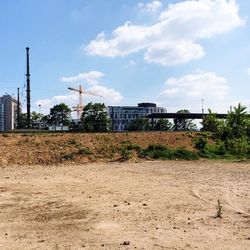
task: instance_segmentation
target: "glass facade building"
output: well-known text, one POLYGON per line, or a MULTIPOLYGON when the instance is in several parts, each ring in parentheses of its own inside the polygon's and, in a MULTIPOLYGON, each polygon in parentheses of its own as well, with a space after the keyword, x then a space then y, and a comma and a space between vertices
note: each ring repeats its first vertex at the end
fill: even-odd
POLYGON ((115 131, 124 131, 128 130, 129 125, 133 120, 145 117, 146 116, 153 113, 166 113, 167 111, 165 108, 161 107, 157 107, 156 104, 152 103, 139 103, 138 106, 108 106, 108 111, 112 124, 112 130, 115 131))

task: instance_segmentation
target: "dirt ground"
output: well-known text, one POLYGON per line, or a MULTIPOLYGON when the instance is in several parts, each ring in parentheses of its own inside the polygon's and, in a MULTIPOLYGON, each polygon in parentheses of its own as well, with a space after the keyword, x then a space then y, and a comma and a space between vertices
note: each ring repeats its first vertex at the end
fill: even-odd
MULTIPOLYGON (((103 162, 118 161, 121 157, 121 149, 128 144, 136 145, 143 149, 153 144, 161 144, 172 148, 183 147, 187 149, 192 150, 194 146, 192 139, 199 133, 183 132, 131 132, 127 133, 122 133, 8 133, 0 134, 0 166, 13 165, 51 165, 64 164, 69 165, 73 163, 78 165, 93 162, 103 162), (91 154, 85 154, 86 148, 91 154)), ((138 158, 135 154, 133 158, 138 158)))
POLYGON ((0 249, 73 249, 185 249, 214 249, 237 250, 250 249, 250 163, 231 163, 219 161, 198 161, 192 162, 167 161, 163 162, 87 164, 76 166, 16 166, 0 167, 0 249), (222 218, 214 218, 218 199, 222 205, 222 218))

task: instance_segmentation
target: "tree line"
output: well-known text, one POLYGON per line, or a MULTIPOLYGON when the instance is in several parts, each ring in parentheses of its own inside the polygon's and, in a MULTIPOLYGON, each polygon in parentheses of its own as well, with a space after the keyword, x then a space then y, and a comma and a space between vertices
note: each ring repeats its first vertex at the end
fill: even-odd
MULTIPOLYGON (((87 132, 101 132, 110 131, 112 128, 112 123, 108 115, 108 112, 104 103, 95 103, 89 102, 84 108, 79 125, 72 124, 71 113, 71 109, 64 103, 59 104, 50 109, 50 112, 47 116, 36 112, 31 112, 30 127, 34 129, 45 129, 49 126, 69 126, 69 127, 87 132)), ((227 118, 224 120, 220 120, 216 118, 216 113, 214 113, 209 109, 209 114, 204 117, 201 123, 202 127, 200 130, 215 133, 217 138, 222 138, 234 135, 249 134, 249 130, 245 129, 246 125, 249 129, 249 118, 247 115, 246 107, 240 104, 229 112, 227 118)), ((132 120, 128 127, 128 131, 196 131, 197 127, 193 119, 186 119, 176 118, 171 122, 167 119, 155 119, 154 124, 147 118, 143 117, 132 120)), ((28 127, 27 124, 27 117, 26 113, 21 113, 19 121, 19 128, 23 129, 28 127)), ((184 109, 176 112, 178 113, 190 113, 189 110, 184 109)))

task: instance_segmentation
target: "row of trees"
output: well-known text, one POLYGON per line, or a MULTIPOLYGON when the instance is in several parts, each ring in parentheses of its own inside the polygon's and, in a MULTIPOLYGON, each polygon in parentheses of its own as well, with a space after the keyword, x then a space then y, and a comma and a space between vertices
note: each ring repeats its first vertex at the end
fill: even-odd
MULTIPOLYGON (((31 129, 45 129, 49 127, 54 125, 59 126, 70 126, 74 129, 82 130, 88 132, 103 132, 111 130, 112 128, 111 120, 108 118, 108 114, 105 105, 102 103, 94 103, 90 102, 84 107, 80 126, 71 123, 71 110, 66 104, 62 103, 54 106, 50 111, 49 115, 43 115, 39 113, 35 112, 31 112, 30 125, 31 129)), ((196 126, 191 119, 175 119, 173 125, 169 120, 165 119, 159 119, 153 124, 146 118, 139 118, 132 121, 127 129, 130 131, 150 131, 154 130, 156 131, 187 130, 195 130, 196 126)), ((24 113, 20 115, 19 128, 27 128, 27 115, 24 113)), ((185 113, 190 112, 187 110, 181 110, 177 113, 185 113)))
MULTIPOLYGON (((35 129, 45 129, 52 125, 65 125, 69 126, 71 123, 71 110, 66 104, 62 103, 58 105, 56 105, 50 109, 50 114, 46 115, 44 115, 40 113, 34 112, 31 113, 30 122, 30 128, 35 129)), ((19 123, 19 127, 17 128, 24 129, 28 127, 27 120, 27 115, 26 113, 22 113, 21 115, 20 113, 19 123)))
MULTIPOLYGON (((173 123, 172 123, 167 119, 157 119, 153 124, 146 118, 138 118, 140 119, 133 120, 130 124, 128 128, 128 130, 133 131, 193 131, 197 130, 197 126, 196 125, 193 121, 192 119, 173 119, 173 123)), ((184 109, 185 110, 180 110, 176 113, 190 113, 189 111, 184 109)))
MULTIPOLYGON (((229 113, 226 120, 220 120, 216 118, 216 114, 209 110, 209 115, 205 116, 202 122, 202 130, 212 132, 218 138, 222 139, 229 138, 234 139, 235 137, 240 138, 250 134, 250 124, 248 116, 246 116, 247 112, 245 107, 240 104, 229 113)), ((168 119, 158 119, 152 124, 150 120, 146 118, 139 118, 132 121, 127 129, 130 131, 153 131, 151 130, 159 131, 193 131, 197 129, 196 124, 190 119, 174 119, 172 124, 168 119)), ((91 102, 84 107, 83 113, 81 119, 80 129, 87 132, 94 132, 109 131, 111 128, 111 123, 105 105, 102 103, 93 103, 91 102)), ((31 128, 37 129, 39 128, 44 129, 51 125, 55 125, 59 126, 62 125, 71 126, 71 110, 66 104, 62 103, 53 107, 48 115, 44 115, 34 112, 31 113, 31 128)), ((27 123, 26 114, 21 114, 19 122, 19 128, 27 128, 27 123)), ((184 109, 177 112, 178 113, 189 113, 189 111, 184 109)))

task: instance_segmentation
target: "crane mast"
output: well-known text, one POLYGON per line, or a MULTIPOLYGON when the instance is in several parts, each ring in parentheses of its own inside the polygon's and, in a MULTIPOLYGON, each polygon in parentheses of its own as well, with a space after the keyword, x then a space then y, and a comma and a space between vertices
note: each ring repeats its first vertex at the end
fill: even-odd
POLYGON ((79 93, 79 102, 76 107, 73 107, 73 111, 77 111, 77 119, 80 119, 83 112, 83 107, 84 109, 83 102, 83 93, 90 94, 90 95, 94 95, 102 97, 102 96, 97 94, 84 91, 83 87, 81 86, 83 85, 79 85, 79 89, 74 88, 70 87, 68 87, 69 90, 74 91, 79 93))

